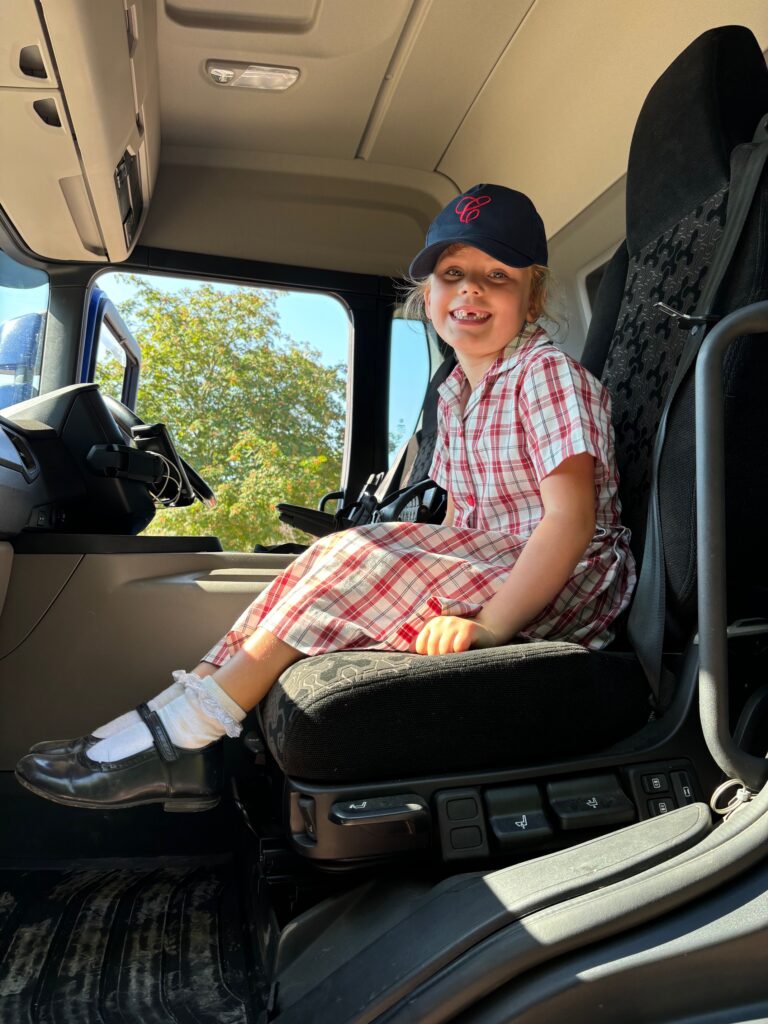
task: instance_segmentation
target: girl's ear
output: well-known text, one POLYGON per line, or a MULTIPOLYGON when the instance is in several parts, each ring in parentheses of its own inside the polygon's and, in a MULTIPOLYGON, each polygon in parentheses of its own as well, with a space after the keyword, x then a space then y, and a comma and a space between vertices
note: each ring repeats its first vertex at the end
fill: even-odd
POLYGON ((431 320, 430 305, 430 300, 431 292, 430 285, 426 284, 424 291, 424 308, 427 319, 431 320))

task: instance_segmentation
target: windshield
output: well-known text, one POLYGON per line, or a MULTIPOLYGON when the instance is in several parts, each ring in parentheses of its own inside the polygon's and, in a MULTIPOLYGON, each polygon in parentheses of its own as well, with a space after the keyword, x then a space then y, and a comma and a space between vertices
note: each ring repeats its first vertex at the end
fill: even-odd
POLYGON ((49 298, 49 277, 42 271, 25 266, 15 261, 0 250, 0 409, 39 395, 40 372, 49 298))

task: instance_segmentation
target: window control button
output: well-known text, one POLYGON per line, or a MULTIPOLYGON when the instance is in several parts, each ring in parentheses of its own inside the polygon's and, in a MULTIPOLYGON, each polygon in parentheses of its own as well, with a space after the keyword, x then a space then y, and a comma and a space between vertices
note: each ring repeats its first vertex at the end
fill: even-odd
POLYGON ((562 829, 569 830, 622 824, 634 821, 636 816, 634 806, 619 785, 617 778, 613 774, 553 782, 547 785, 548 799, 562 829))
POLYGON ((673 797, 665 797, 648 801, 648 807, 649 813, 653 816, 657 816, 665 814, 677 808, 673 797))
POLYGON ((642 776, 642 784, 646 793, 651 794, 667 792, 669 789, 669 781, 666 773, 655 773, 642 776))
POLYGON ((684 771, 676 771, 671 773, 673 792, 678 806, 683 806, 695 802, 695 797, 690 777, 688 773, 684 771))

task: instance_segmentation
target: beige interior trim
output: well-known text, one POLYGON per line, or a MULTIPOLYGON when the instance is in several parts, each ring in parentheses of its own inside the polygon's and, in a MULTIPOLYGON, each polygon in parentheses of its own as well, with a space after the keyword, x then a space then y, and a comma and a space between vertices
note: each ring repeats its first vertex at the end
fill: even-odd
POLYGON ((220 154, 171 149, 170 158, 180 157, 183 163, 163 163, 158 178, 155 201, 141 240, 146 245, 254 260, 385 275, 404 273, 412 255, 421 247, 430 220, 456 192, 455 186, 441 175, 358 161, 307 160, 294 157, 243 153, 230 155, 233 167, 219 166, 220 154), (233 224, 233 209, 238 209, 238 220, 233 224))
POLYGON ((579 291, 584 268, 609 251, 613 253, 625 234, 626 175, 623 175, 600 196, 549 240, 549 264, 554 278, 553 303, 556 311, 561 314, 562 327, 555 338, 565 351, 577 358, 581 356, 589 324, 589 320, 579 291))
POLYGON ((489 168, 501 171, 501 182, 527 192, 535 201, 551 237, 615 183, 626 170, 630 139, 640 107, 651 86, 678 54, 703 31, 722 24, 742 24, 752 29, 764 50, 768 45, 768 4, 761 0, 728 0, 727 4, 696 0, 646 0, 642 3, 593 0, 565 3, 560 0, 538 0, 492 73, 438 167, 463 188, 485 178, 489 168))
POLYGON ((28 88, 57 87, 51 58, 43 31, 33 3, 0 3, 0 87, 28 88), (35 46, 39 51, 45 73, 44 77, 31 76, 22 72, 20 65, 21 52, 28 46, 35 46))
POLYGON ((64 555, 15 555, 6 609, 0 621, 0 691, 7 699, 34 680, 35 700, 14 702, 13 715, 0 716, 0 770, 10 769, 30 745, 42 737, 78 736, 153 695, 170 682, 170 673, 177 668, 192 668, 234 622, 248 604, 291 560, 287 555, 206 553, 71 556, 78 564, 61 585, 64 555), (26 609, 24 630, 9 622, 9 633, 3 631, 6 614, 18 605, 26 609))
POLYGON ((146 210, 151 193, 159 154, 156 99, 157 93, 156 76, 148 73, 156 67, 154 6, 144 0, 135 0, 131 3, 130 38, 123 0, 40 0, 45 23, 52 39, 61 87, 75 130, 78 152, 107 255, 112 260, 124 260, 135 241, 128 247, 124 234, 123 218, 116 194, 114 175, 119 161, 127 151, 139 159, 146 210), (146 103, 150 89, 153 96, 152 106, 146 103))
POLYGON ((138 160, 145 219, 159 165, 160 125, 156 38, 156 9, 152 0, 41 0, 14 0, 0 7, 0 116, 4 157, 0 172, 0 204, 30 250, 43 258, 66 260, 123 260, 129 252, 115 185, 115 169, 126 151, 138 160), (45 76, 25 75, 21 70, 39 50, 38 63, 45 76))
POLYGON ((212 9, 210 0, 164 0, 165 12, 170 20, 185 28, 197 28, 227 32, 252 32, 290 34, 304 34, 315 27, 323 0, 260 0, 258 11, 254 10, 253 0, 219 0, 218 9, 212 9))
POLYGON ((60 93, 56 89, 0 88, 0 121, 4 135, 13 140, 13 159, 9 159, 10 146, 3 146, 4 158, 0 163, 0 195, 3 208, 31 250, 41 256, 50 258, 91 260, 104 255, 104 243, 97 224, 60 93), (34 106, 40 101, 52 104, 61 122, 58 126, 45 122, 34 106))

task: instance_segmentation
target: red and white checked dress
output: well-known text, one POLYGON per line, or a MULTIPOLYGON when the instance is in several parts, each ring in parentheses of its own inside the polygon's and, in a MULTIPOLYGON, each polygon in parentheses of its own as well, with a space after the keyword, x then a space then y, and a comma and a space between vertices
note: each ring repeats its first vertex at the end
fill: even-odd
POLYGON ((203 660, 221 666, 259 625, 307 656, 344 649, 409 650, 425 622, 438 614, 475 615, 500 587, 543 514, 539 482, 569 456, 587 452, 595 457, 596 526, 594 537, 563 591, 522 631, 525 638, 570 640, 597 649, 611 640, 610 623, 627 603, 636 578, 627 529, 621 526, 608 393, 587 371, 554 347, 544 331, 535 325, 526 327, 489 368, 461 410, 464 371, 458 365, 440 388, 437 443, 430 476, 452 495, 455 507, 454 526, 404 523, 368 524, 319 539, 264 590, 203 660))

